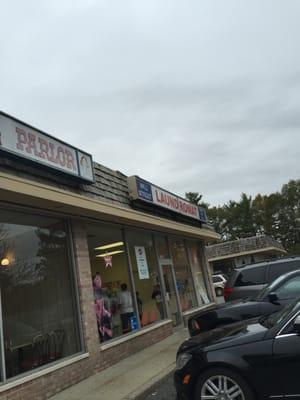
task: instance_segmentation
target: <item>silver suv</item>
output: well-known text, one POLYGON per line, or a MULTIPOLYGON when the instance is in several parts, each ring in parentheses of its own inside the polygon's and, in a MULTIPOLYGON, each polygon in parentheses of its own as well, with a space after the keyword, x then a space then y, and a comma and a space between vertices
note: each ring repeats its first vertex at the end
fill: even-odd
POLYGON ((288 258, 284 258, 272 261, 268 261, 250 265, 234 270, 230 276, 225 286, 224 293, 225 301, 228 301, 250 297, 254 296, 264 288, 268 284, 274 281, 278 277, 290 271, 300 269, 300 257, 292 257, 288 258))

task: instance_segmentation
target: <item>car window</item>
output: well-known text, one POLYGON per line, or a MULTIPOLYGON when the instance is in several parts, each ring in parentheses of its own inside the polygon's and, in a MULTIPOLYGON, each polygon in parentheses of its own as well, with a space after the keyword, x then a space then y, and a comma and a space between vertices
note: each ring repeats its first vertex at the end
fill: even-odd
POLYGON ((299 310, 300 303, 299 298, 298 298, 288 305, 281 310, 269 316, 264 316, 259 319, 260 323, 268 328, 271 328, 281 323, 288 315, 294 311, 299 310))
POLYGON ((297 277, 292 278, 286 282, 279 288, 275 291, 279 299, 286 299, 298 297, 300 296, 300 276, 295 276, 297 277))
POLYGON ((248 269, 249 270, 240 271, 235 283, 235 286, 247 286, 263 284, 265 283, 265 266, 263 267, 259 267, 248 269))
POLYGON ((268 293, 275 292, 277 292, 277 289, 279 286, 280 288, 282 283, 280 283, 286 279, 285 275, 282 275, 269 284, 255 296, 251 298, 255 301, 262 301, 267 297, 268 293))
POLYGON ((284 262, 278 263, 280 262, 273 263, 275 264, 270 263, 268 281, 271 282, 278 277, 288 272, 300 269, 300 263, 297 261, 294 261, 290 262, 284 262))
POLYGON ((213 279, 213 283, 223 282, 222 281, 222 279, 221 278, 217 276, 213 276, 212 279, 213 279))

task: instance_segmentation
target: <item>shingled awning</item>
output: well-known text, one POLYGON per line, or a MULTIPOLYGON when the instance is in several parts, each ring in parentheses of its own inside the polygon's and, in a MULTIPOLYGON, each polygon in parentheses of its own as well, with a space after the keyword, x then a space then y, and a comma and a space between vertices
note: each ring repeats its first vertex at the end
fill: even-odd
POLYGON ((284 254, 286 252, 282 245, 272 237, 266 235, 244 238, 237 240, 220 243, 212 245, 206 247, 207 251, 208 261, 215 261, 232 258, 243 255, 258 253, 265 253, 270 252, 284 254))

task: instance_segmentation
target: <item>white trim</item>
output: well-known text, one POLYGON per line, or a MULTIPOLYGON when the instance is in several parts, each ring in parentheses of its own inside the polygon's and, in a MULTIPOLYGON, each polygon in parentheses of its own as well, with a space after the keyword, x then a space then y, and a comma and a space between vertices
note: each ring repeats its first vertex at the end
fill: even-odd
POLYGON ((290 333, 292 334, 283 334, 275 337, 275 339, 277 339, 289 337, 294 336, 298 336, 298 334, 294 333, 290 333))
POLYGON ((70 365, 76 362, 80 361, 89 357, 89 353, 85 353, 66 359, 65 360, 45 368, 41 369, 38 371, 14 380, 8 383, 3 383, 0 387, 0 393, 6 391, 10 389, 31 381, 55 371, 70 365))
POLYGON ((285 330, 284 329, 288 326, 290 322, 300 314, 300 311, 299 311, 295 313, 288 321, 283 327, 277 334, 275 338, 276 339, 282 336, 286 336, 295 335, 293 334, 285 334, 281 335, 281 332, 285 330))
POLYGON ((156 323, 150 326, 137 331, 121 337, 108 343, 106 343, 100 346, 100 351, 104 351, 111 348, 123 343, 131 340, 139 336, 141 336, 149 332, 159 328, 165 325, 172 323, 172 319, 168 319, 161 322, 156 323))

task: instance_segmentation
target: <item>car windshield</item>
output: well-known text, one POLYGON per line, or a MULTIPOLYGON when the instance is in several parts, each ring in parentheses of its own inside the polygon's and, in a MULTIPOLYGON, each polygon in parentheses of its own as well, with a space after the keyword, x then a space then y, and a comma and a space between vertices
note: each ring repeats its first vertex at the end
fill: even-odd
POLYGON ((272 292, 279 284, 287 278, 285 277, 287 276, 283 275, 279 277, 260 291, 257 295, 250 298, 248 299, 251 301, 262 301, 267 295, 267 294, 272 292))
POLYGON ((291 313, 296 310, 299 309, 300 305, 300 298, 298 298, 278 312, 274 313, 269 316, 262 316, 259 320, 260 324, 270 329, 279 324, 291 313))

